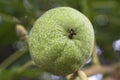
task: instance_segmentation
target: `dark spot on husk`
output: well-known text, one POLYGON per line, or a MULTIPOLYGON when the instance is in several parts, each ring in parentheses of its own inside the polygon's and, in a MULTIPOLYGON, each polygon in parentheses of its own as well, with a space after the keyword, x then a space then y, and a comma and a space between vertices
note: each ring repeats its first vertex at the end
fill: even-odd
POLYGON ((68 33, 69 33, 68 37, 71 39, 73 39, 76 34, 76 33, 74 29, 70 29, 68 33))

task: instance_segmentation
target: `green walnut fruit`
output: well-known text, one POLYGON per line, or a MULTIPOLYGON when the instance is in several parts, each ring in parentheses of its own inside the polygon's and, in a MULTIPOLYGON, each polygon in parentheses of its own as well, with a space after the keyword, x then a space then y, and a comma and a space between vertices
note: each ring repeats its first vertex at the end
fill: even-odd
POLYGON ((81 68, 91 55, 94 45, 94 33, 93 28, 90 22, 87 17, 86 18, 83 14, 76 10, 72 8, 68 7, 59 7, 57 8, 56 8, 49 10, 45 13, 39 18, 38 18, 30 32, 29 39, 29 47, 32 58, 37 65, 42 69, 53 74, 64 76, 65 76, 76 71, 80 68, 81 68))

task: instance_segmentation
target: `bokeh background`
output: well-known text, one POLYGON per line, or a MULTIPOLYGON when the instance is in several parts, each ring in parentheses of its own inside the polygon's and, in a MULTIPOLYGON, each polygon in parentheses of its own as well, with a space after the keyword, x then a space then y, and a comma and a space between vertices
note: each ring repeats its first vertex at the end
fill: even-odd
MULTIPOLYGON (((23 41, 18 37, 15 29, 17 24, 23 25, 25 27, 29 35, 29 32, 32 27, 35 20, 39 17, 45 12, 50 9, 56 7, 64 6, 68 6, 77 9, 88 17, 93 25, 95 31, 96 43, 96 48, 97 54, 102 65, 108 65, 119 62, 120 60, 120 0, 0 0, 0 64, 1 64, 6 60, 7 60, 5 64, 0 68, 0 80, 65 80, 63 79, 65 78, 52 75, 41 70, 34 66, 33 66, 29 69, 24 70, 24 73, 18 75, 14 75, 16 74, 16 70, 20 69, 21 66, 28 61, 31 60, 30 56, 29 51, 26 47, 26 43, 23 41), (5 65, 5 69, 3 71, 2 69, 5 65), (13 57, 9 58, 9 57, 13 55, 13 57), (9 66, 7 64, 10 62, 9 66)), ((88 79, 90 80, 102 80, 102 74, 98 74, 97 76, 93 76, 88 79)), ((91 62, 91 58, 87 63, 88 64, 92 63, 91 62)))

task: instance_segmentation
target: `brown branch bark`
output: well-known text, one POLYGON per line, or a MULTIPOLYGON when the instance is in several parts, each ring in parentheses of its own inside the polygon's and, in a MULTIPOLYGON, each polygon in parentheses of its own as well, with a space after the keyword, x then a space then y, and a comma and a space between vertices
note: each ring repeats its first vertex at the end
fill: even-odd
POLYGON ((91 76, 99 73, 105 74, 106 73, 111 73, 115 71, 118 65, 116 64, 117 65, 104 66, 94 66, 94 65, 88 68, 81 69, 85 72, 85 73, 87 76, 91 76))
MULTIPOLYGON (((116 64, 104 66, 104 65, 99 66, 101 65, 97 66, 99 65, 94 65, 90 67, 82 69, 83 72, 87 75, 87 77, 100 73, 103 74, 108 74, 106 73, 112 74, 116 74, 120 76, 119 72, 120 74, 120 63, 116 63, 116 64)), ((73 74, 75 73, 71 74, 67 76, 67 80, 74 80, 76 76, 77 78, 78 74, 73 74), (74 79, 73 77, 74 75, 74 79)), ((81 70, 78 70, 78 72, 81 71, 81 70)))

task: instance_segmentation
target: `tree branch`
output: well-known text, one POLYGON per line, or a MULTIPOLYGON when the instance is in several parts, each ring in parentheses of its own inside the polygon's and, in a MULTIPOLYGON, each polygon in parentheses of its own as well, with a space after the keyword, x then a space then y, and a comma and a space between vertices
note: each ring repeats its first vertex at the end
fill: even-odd
MULTIPOLYGON (((71 74, 66 77, 67 79, 68 80, 75 80, 77 77, 78 75, 80 79, 81 75, 79 73, 82 71, 86 74, 87 78, 88 77, 99 73, 104 74, 110 73, 108 74, 112 73, 110 74, 119 73, 120 73, 120 63, 116 63, 116 64, 104 66, 105 65, 101 66, 103 65, 100 66, 96 65, 90 66, 92 67, 85 68, 81 70, 76 71, 78 72, 80 72, 76 74, 76 73, 71 74)), ((116 74, 119 75, 120 77, 120 74, 116 74)), ((82 80, 82 79, 81 78, 81 80, 82 80)), ((83 80, 84 80, 84 79, 83 78, 83 80)))
POLYGON ((85 73, 87 76, 91 76, 99 73, 104 74, 109 73, 113 73, 115 71, 119 71, 116 69, 120 68, 120 64, 118 62, 117 64, 111 65, 107 66, 109 65, 105 66, 104 65, 102 66, 94 66, 94 65, 90 67, 82 69, 85 73))
POLYGON ((24 47, 13 54, 6 59, 5 58, 5 62, 4 60, 0 65, 0 68, 3 69, 5 69, 6 68, 16 60, 26 53, 27 53, 28 49, 27 46, 24 46, 24 47))

